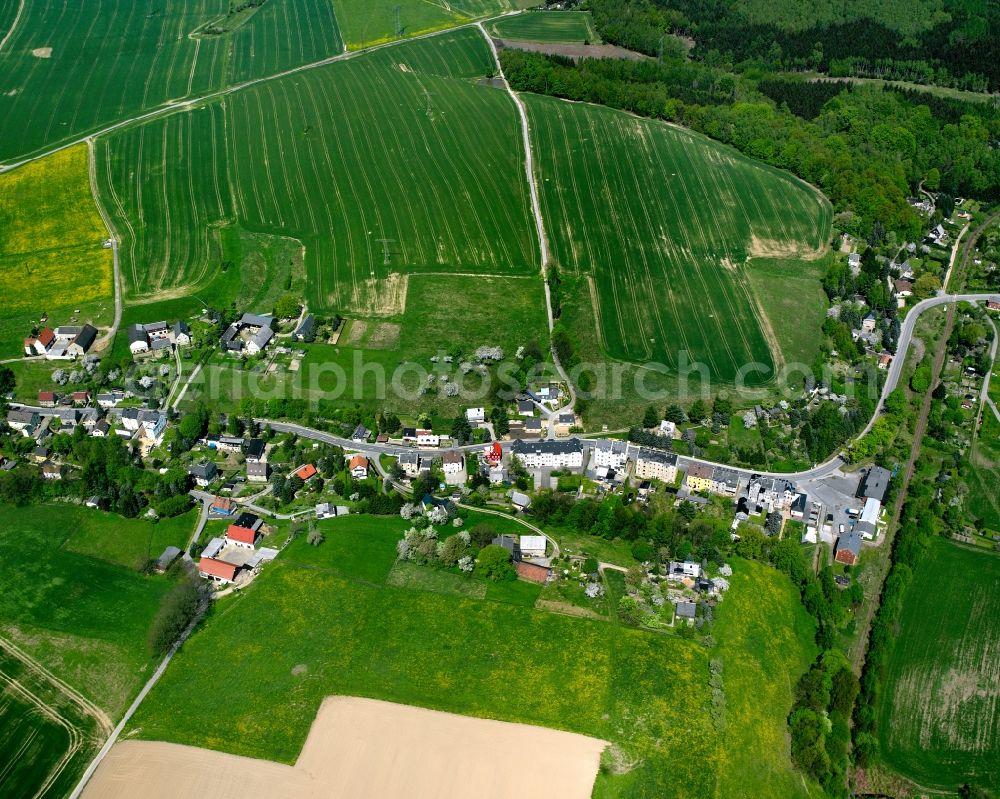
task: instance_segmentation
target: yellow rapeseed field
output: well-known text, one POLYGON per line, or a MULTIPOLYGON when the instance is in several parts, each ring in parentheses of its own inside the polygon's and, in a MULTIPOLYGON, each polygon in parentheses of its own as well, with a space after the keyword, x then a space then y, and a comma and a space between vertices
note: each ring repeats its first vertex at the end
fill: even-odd
POLYGON ((86 145, 81 144, 46 157, 0 176, 0 294, 3 298, 0 318, 98 301, 112 296, 112 252, 101 245, 109 235, 94 204, 89 185, 86 145))

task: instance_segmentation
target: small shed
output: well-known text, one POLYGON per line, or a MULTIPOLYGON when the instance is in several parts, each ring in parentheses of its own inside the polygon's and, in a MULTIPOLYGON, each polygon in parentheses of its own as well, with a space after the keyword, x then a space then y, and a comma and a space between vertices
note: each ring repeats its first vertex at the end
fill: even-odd
POLYGON ((155 571, 159 573, 165 572, 169 567, 181 554, 181 550, 174 546, 167 546, 156 562, 155 567, 155 571))

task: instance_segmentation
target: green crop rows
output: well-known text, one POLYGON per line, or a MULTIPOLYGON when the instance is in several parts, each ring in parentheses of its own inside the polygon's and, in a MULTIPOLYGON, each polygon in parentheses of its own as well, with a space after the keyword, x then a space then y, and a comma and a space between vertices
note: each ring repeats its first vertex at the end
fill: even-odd
POLYGON ((124 238, 124 271, 132 291, 139 294, 196 286, 214 276, 217 266, 216 227, 233 222, 251 231, 293 237, 305 245, 309 307, 367 314, 399 314, 405 299, 405 276, 412 272, 531 274, 538 270, 516 111, 504 92, 475 82, 489 67, 490 52, 480 34, 470 29, 256 85, 219 102, 101 139, 98 156, 101 191, 124 238))
POLYGON ((341 52, 343 47, 331 4, 308 0, 269 0, 241 25, 223 36, 191 36, 198 27, 222 16, 229 5, 225 0, 182 0, 156 6, 131 0, 112 0, 99 6, 82 0, 26 2, 19 20, 0 52, 0 162, 11 160, 127 119, 169 101, 205 95, 233 83, 268 75, 341 52))
POLYGON ((761 314, 746 275, 748 256, 813 257, 826 242, 832 218, 830 206, 816 191, 778 171, 766 168, 708 139, 674 127, 608 109, 527 95, 543 211, 554 263, 568 273, 584 275, 589 280, 600 337, 609 357, 636 362, 655 360, 676 368, 685 349, 690 359, 707 365, 712 379, 731 382, 743 365, 758 362, 762 367, 746 376, 747 384, 765 382, 775 364, 775 349, 760 322, 761 314))

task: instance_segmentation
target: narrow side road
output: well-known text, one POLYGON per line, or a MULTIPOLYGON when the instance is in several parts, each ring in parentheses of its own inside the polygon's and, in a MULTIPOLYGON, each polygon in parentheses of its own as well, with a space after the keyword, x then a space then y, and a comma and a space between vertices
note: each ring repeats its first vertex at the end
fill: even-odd
MULTIPOLYGON (((912 478, 920 451, 923 436, 925 432, 932 401, 932 389, 925 393, 919 416, 916 422, 910 455, 902 474, 897 496, 882 546, 891 549, 898 527, 909 484, 912 478)), ((854 673, 860 676, 867 650, 867 645, 871 624, 880 603, 880 595, 869 602, 864 603, 860 614, 857 618, 859 633, 849 654, 854 673)), ((947 352, 947 343, 952 331, 957 308, 957 303, 949 305, 947 319, 935 352, 932 369, 933 378, 931 382, 932 388, 937 386, 947 352)), ((880 572, 876 583, 879 587, 883 586, 891 564, 891 558, 887 556, 881 561, 880 572)))

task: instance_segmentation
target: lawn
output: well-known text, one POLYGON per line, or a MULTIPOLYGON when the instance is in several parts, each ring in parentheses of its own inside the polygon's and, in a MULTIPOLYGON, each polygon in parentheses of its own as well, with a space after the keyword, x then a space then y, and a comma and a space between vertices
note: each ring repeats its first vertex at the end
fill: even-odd
POLYGON ((168 545, 184 550, 197 524, 199 511, 195 508, 179 516, 160 520, 154 523, 143 519, 126 519, 115 514, 89 508, 69 505, 55 505, 47 508, 46 524, 71 531, 64 548, 69 551, 90 556, 134 570, 139 570, 150 560, 156 560, 168 545))
POLYGON ((713 633, 719 644, 713 655, 722 661, 724 689, 727 701, 725 739, 720 755, 719 780, 715 795, 721 799, 756 799, 760 797, 822 797, 823 792, 792 769, 786 718, 793 702, 793 688, 799 676, 806 671, 816 653, 813 643, 814 629, 812 620, 800 603, 796 590, 789 580, 772 569, 755 562, 737 562, 725 600, 719 608, 713 633))
MULTIPOLYGON (((113 717, 121 713, 153 666, 146 647, 147 628, 170 584, 168 576, 144 576, 114 560, 129 559, 128 551, 138 552, 146 538, 139 525, 152 525, 59 504, 18 508, 0 505, 0 603, 0 631, 113 717), (117 550, 113 537, 121 533, 126 550, 117 550)), ((182 540, 186 533, 178 528, 175 536, 182 540)))
POLYGON ((113 314, 112 253, 101 245, 109 236, 95 206, 89 185, 87 147, 79 144, 11 172, 0 175, 0 296, 4 296, 4 307, 0 312, 0 357, 15 357, 23 352, 22 341, 45 312, 53 325, 69 323, 71 318, 109 325, 113 314))
POLYGON ((228 35, 190 37, 199 26, 219 18, 228 5, 220 0, 182 0, 154 8, 141 7, 132 0, 110 0, 97 11, 83 0, 70 0, 66 3, 27 3, 16 28, 0 53, 0 162, 9 162, 131 117, 169 101, 201 96, 243 80, 269 75, 341 52, 343 47, 331 3, 302 0, 270 0, 228 35))
POLYGON ((993 791, 1000 787, 1000 716, 997 711, 1000 698, 1000 555, 978 551, 939 538, 933 540, 916 567, 905 598, 899 628, 889 659, 888 674, 879 710, 878 730, 883 761, 898 773, 929 789, 953 791, 965 781, 993 791))
POLYGON ((407 37, 460 25, 476 18, 536 5, 535 0, 453 0, 447 3, 435 3, 422 0, 332 0, 345 43, 349 49, 359 49, 390 41, 400 37, 407 37))
MULTIPOLYGON (((245 591, 224 601, 185 647, 134 718, 133 731, 140 737, 195 745, 284 762, 294 763, 322 697, 333 694, 366 696, 466 714, 543 725, 598 736, 612 742, 619 767, 599 776, 595 796, 659 796, 719 795, 716 769, 728 756, 708 714, 708 649, 673 635, 656 635, 608 623, 529 609, 538 588, 529 584, 487 585, 485 599, 461 594, 457 581, 480 582, 442 571, 405 563, 388 570, 401 519, 350 517, 323 524, 326 541, 316 548, 298 540, 245 591), (220 704, 200 689, 200 677, 225 661, 235 680, 250 680, 261 689, 257 705, 220 704), (532 680, 532 691, 510 691, 511 679, 532 680), (370 565, 357 555, 366 545, 373 554, 370 565), (272 631, 266 645, 260 640, 260 629, 272 631)), ((758 566, 737 564, 730 618, 719 623, 734 640, 720 654, 754 682, 754 694, 733 673, 733 691, 747 692, 729 699, 750 729, 760 718, 769 737, 772 723, 790 707, 790 689, 809 653, 801 638, 809 640, 793 589, 782 576, 758 566), (787 706, 762 710, 750 700, 762 692, 787 706), (765 631, 779 630, 773 644, 761 642, 765 631), (771 600, 761 607, 755 600, 763 594, 771 600)), ((794 780, 775 765, 757 785, 769 786, 791 786, 794 780)), ((752 749, 776 765, 781 755, 752 749)))
MULTIPOLYGON (((575 319, 573 301, 563 311, 571 330, 587 336, 596 325, 599 347, 609 359, 661 365, 674 372, 693 362, 703 366, 712 384, 740 382, 752 387, 768 383, 782 358, 782 342, 772 330, 780 321, 766 317, 747 281, 753 258, 781 258, 789 262, 788 275, 816 274, 807 262, 825 251, 833 215, 829 203, 815 190, 785 173, 761 165, 724 146, 680 128, 605 108, 526 94, 544 217, 554 263, 567 275, 577 277, 576 291, 589 294, 592 313, 575 319), (760 366, 740 376, 741 368, 753 362, 760 366)), ((780 279, 774 279, 769 291, 784 292, 780 279)), ((822 319, 801 319, 802 326, 822 319)), ((584 359, 596 357, 585 349, 584 359)))
MULTIPOLYGON (((538 274, 537 246, 530 214, 516 108, 504 92, 475 82, 494 66, 485 38, 472 29, 437 36, 250 87, 226 99, 111 135, 99 141, 97 167, 102 196, 123 236, 123 271, 129 291, 141 297, 158 292, 201 294, 222 268, 242 270, 258 244, 243 236, 237 253, 220 231, 233 224, 253 233, 284 237, 305 247, 306 296, 311 310, 361 316, 396 317, 407 310, 407 282, 413 274, 533 276, 538 274)), ((447 307, 452 295, 445 291, 437 300, 447 307)))
POLYGON ((600 44, 600 38, 594 27, 589 12, 569 11, 548 11, 546 12, 530 12, 497 20, 489 25, 490 32, 499 38, 549 43, 600 44))

